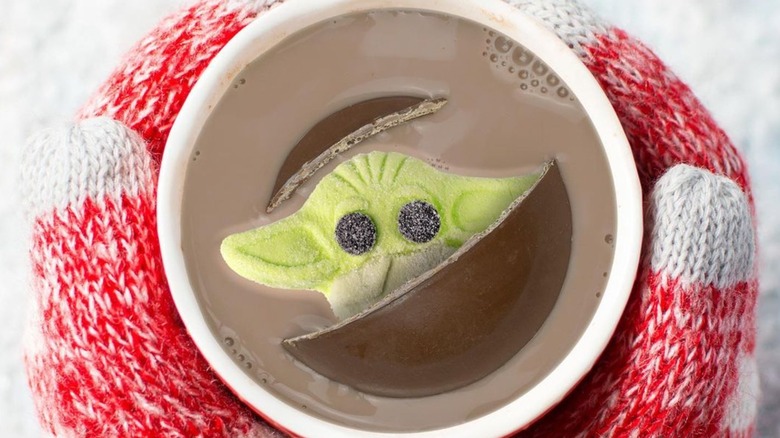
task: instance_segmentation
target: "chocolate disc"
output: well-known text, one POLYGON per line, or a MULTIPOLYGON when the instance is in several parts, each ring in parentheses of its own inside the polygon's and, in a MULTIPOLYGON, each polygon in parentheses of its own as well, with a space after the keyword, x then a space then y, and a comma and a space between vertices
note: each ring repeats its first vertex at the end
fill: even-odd
POLYGON ((547 165, 541 178, 526 195, 513 203, 504 215, 485 232, 470 239, 452 256, 439 266, 406 284, 362 313, 324 330, 282 341, 286 350, 303 363, 324 376, 367 393, 392 397, 418 397, 434 395, 465 386, 483 378, 503 365, 527 344, 540 328, 554 307, 568 270, 572 238, 572 216, 568 195, 556 162, 547 165))
POLYGON ((267 210, 270 213, 313 175, 318 170, 335 157, 374 135, 401 124, 436 112, 447 103, 446 99, 429 99, 405 96, 391 96, 367 100, 347 107, 332 114, 316 124, 293 148, 280 169, 267 210))

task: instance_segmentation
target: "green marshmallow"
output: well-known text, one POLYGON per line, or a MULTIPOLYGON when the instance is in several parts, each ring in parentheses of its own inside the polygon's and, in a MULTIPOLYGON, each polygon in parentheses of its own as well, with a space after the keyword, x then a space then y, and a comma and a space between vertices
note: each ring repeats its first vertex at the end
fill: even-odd
POLYGON ((353 157, 324 177, 301 208, 293 215, 269 225, 226 237, 221 246, 222 256, 230 268, 247 279, 275 288, 316 290, 324 293, 337 317, 344 319, 361 311, 406 282, 441 263, 473 235, 483 231, 499 218, 506 208, 537 181, 539 174, 508 178, 486 178, 459 176, 440 171, 421 160, 394 152, 373 152, 353 157), (399 223, 402 209, 410 204, 418 208, 405 210, 404 234, 399 223), (415 231, 425 239, 411 239, 409 230, 415 231))

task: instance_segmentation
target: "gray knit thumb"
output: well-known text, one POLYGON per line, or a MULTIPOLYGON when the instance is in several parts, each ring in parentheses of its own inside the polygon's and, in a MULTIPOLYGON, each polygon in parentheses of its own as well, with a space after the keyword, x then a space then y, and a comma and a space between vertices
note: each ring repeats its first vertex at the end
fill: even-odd
POLYGON ((711 286, 721 289, 731 287, 752 277, 754 273, 755 236, 747 197, 735 182, 725 177, 716 175, 704 170, 686 165, 677 165, 669 170, 657 183, 652 194, 651 265, 653 271, 661 274, 663 280, 676 279, 684 286, 695 284, 706 287, 711 286))
POLYGON ((21 183, 20 188, 23 198, 23 205, 27 218, 31 220, 42 214, 72 206, 78 207, 88 198, 98 202, 108 198, 118 200, 122 194, 134 196, 152 188, 152 162, 143 140, 136 133, 119 122, 108 118, 100 117, 63 125, 39 132, 29 139, 22 153, 21 183))

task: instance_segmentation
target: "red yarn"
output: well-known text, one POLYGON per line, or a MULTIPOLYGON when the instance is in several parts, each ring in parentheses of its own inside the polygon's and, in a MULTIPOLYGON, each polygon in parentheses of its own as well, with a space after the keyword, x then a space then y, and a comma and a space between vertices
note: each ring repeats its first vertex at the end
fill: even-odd
POLYGON ((34 228, 33 267, 39 275, 56 281, 43 292, 53 294, 42 301, 43 325, 41 329, 51 357, 28 362, 31 388, 57 413, 43 416, 43 427, 53 431, 53 422, 61 421, 65 426, 85 436, 170 436, 182 432, 188 436, 215 436, 249 430, 254 417, 214 376, 185 331, 172 302, 160 260, 155 225, 155 206, 153 196, 123 197, 119 204, 108 200, 98 203, 90 199, 80 208, 37 221, 34 228), (56 275, 49 274, 52 268, 58 269, 56 275), (125 246, 118 248, 115 242, 123 242, 125 246), (161 411, 176 415, 160 415, 161 411))
POLYGON ((161 158, 164 146, 171 128, 192 87, 216 54, 243 28, 256 17, 256 13, 248 9, 228 8, 227 2, 211 0, 195 4, 168 18, 133 48, 117 70, 113 72, 94 97, 79 111, 78 118, 108 116, 123 123, 141 135, 158 163, 161 158))
POLYGON ((586 62, 589 69, 600 83, 612 104, 631 143, 641 180, 646 191, 669 168, 676 164, 685 163, 727 176, 735 181, 750 195, 750 188, 745 163, 725 133, 715 122, 709 112, 695 96, 688 86, 672 73, 650 49, 620 29, 613 29, 605 35, 597 35, 595 43, 583 46, 587 54, 586 62))

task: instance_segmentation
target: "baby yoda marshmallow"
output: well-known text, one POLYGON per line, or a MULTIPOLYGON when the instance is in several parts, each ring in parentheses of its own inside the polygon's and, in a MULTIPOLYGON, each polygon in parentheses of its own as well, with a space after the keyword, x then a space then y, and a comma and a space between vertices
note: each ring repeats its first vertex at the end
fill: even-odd
POLYGON ((293 215, 269 225, 226 237, 221 246, 222 256, 230 268, 247 279, 276 288, 317 290, 325 295, 337 317, 344 319, 358 313, 404 283, 441 263, 473 235, 487 229, 516 198, 528 190, 538 178, 538 174, 509 178, 485 178, 460 176, 439 171, 422 161, 399 153, 372 152, 356 156, 340 165, 321 180, 303 206, 293 215))

